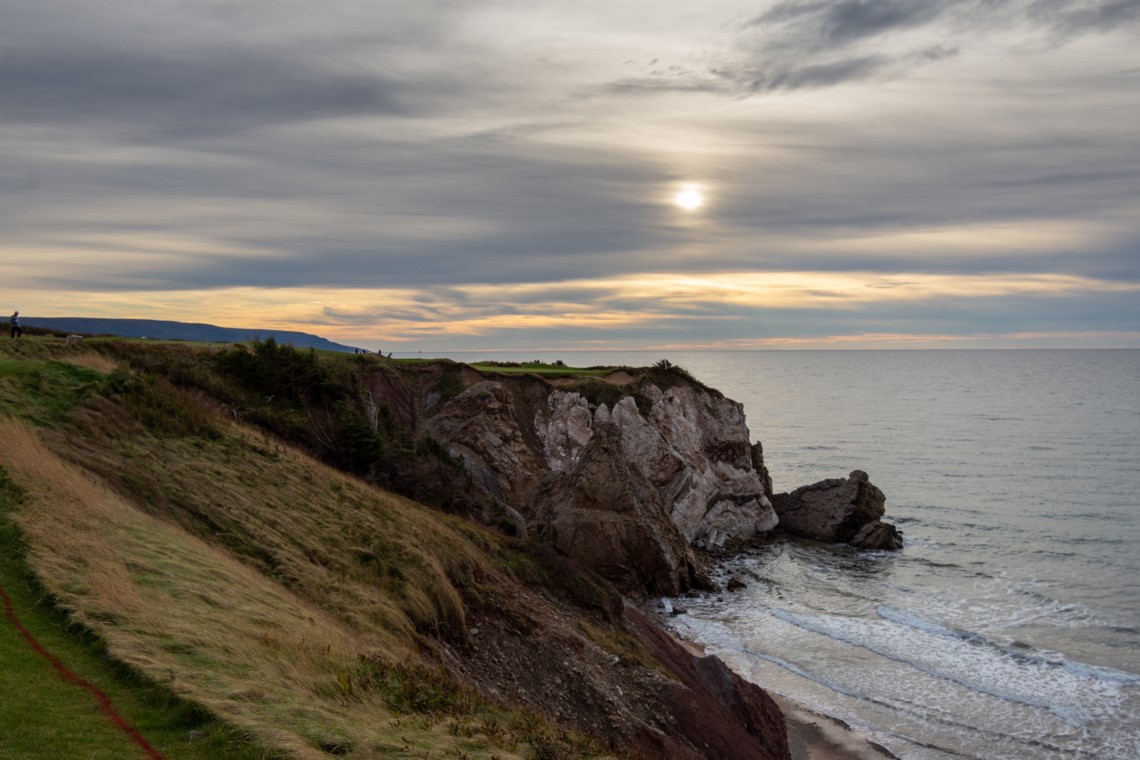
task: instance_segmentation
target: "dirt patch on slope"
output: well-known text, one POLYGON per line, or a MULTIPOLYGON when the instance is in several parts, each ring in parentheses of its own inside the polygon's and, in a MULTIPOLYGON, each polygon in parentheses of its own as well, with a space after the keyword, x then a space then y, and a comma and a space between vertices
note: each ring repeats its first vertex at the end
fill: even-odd
MULTIPOLYGON (((607 375, 601 376, 595 376, 592 378, 598 380, 615 385, 629 385, 637 382, 640 378, 625 370, 619 370, 607 375)), ((581 383, 583 378, 579 377, 561 377, 546 379, 549 384, 555 386, 563 386, 581 383)))
POLYGON ((442 644, 437 653, 449 669, 464 676, 489 698, 526 707, 561 726, 593 736, 620 757, 684 760, 786 760, 790 758, 782 712, 763 690, 732 673, 719 659, 693 653, 630 605, 611 596, 611 606, 585 609, 564 599, 557 591, 531 591, 516 600, 514 616, 473 613, 469 619, 470 644, 466 647, 442 644))

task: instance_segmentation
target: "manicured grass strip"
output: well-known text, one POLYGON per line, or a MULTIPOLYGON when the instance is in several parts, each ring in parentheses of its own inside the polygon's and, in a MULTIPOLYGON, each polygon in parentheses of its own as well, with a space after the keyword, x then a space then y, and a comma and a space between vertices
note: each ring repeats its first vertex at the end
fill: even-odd
POLYGON ((487 361, 480 361, 469 365, 483 372, 490 372, 507 375, 513 375, 536 374, 544 377, 557 378, 598 377, 609 375, 619 369, 614 367, 602 367, 580 368, 557 364, 551 364, 540 362, 514 363, 487 361))
POLYGON ((149 744, 138 729, 131 725, 115 707, 106 693, 72 671, 48 650, 25 628, 16 615, 11 600, 6 590, 0 586, 0 597, 2 597, 7 618, 34 651, 48 661, 60 676, 69 682, 89 692, 95 697, 104 713, 111 722, 123 732, 150 757, 156 760, 165 760, 164 756, 149 744))

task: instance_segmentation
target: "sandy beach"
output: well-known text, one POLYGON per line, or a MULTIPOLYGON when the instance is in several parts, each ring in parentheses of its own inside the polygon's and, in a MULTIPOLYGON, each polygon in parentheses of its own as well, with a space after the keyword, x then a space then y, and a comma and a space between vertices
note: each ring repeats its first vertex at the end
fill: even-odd
POLYGON ((792 760, 883 760, 887 758, 898 758, 893 753, 855 733, 841 721, 816 712, 801 704, 777 694, 768 692, 779 705, 785 717, 792 760))

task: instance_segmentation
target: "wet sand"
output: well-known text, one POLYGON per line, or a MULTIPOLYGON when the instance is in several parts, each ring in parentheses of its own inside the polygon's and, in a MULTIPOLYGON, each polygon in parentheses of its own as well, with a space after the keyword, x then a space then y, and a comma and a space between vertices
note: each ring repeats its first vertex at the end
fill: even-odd
POLYGON ((841 721, 813 711, 807 707, 782 696, 769 692, 784 714, 792 760, 885 760, 897 757, 893 753, 853 732, 841 721))

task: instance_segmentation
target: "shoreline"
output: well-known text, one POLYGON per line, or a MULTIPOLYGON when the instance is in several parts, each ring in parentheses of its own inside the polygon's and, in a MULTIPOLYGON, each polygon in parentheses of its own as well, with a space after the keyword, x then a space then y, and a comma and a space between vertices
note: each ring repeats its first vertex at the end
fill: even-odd
MULTIPOLYGON (((784 716, 791 760, 899 760, 898 756, 875 742, 857 733, 841 720, 817 711, 791 698, 773 691, 760 684, 756 684, 776 702, 784 716)), ((701 644, 679 637, 667 628, 663 627, 677 641, 694 656, 701 657, 711 656, 701 644)))
POLYGON ((790 698, 765 689, 768 694, 776 701, 784 715, 789 746, 792 760, 899 760, 898 756, 876 743, 857 733, 841 720, 816 711, 790 698))

